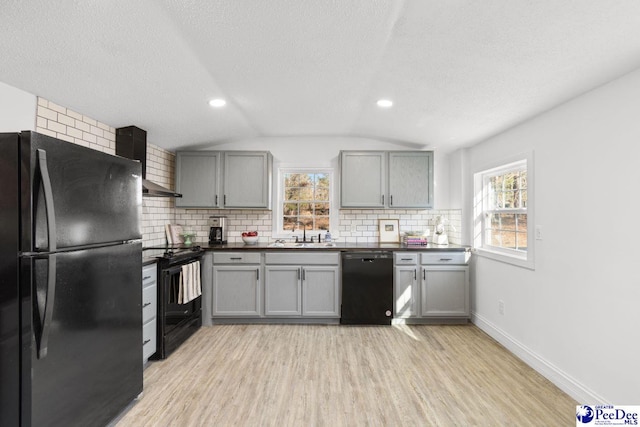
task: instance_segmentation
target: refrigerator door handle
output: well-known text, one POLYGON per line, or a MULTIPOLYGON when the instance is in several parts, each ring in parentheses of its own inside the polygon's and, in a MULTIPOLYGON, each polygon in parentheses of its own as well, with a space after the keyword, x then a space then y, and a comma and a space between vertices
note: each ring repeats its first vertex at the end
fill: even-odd
POLYGON ((54 304, 56 284, 56 254, 50 254, 48 258, 47 298, 46 296, 44 315, 44 320, 41 332, 41 336, 37 353, 39 359, 46 357, 48 349, 48 341, 52 320, 52 316, 54 308, 54 304))
MULTIPOLYGON (((52 319, 54 305, 56 282, 56 254, 50 254, 47 259, 48 263, 48 270, 46 300, 44 303, 44 313, 40 325, 42 326, 37 328, 40 336, 36 336, 37 352, 38 359, 46 358, 48 347, 48 340, 52 319)), ((42 149, 37 149, 39 167, 44 193, 48 239, 48 251, 52 252, 57 250, 57 240, 55 216, 52 187, 47 164, 46 151, 42 149)), ((35 293, 37 301, 37 290, 35 293)))
POLYGON ((49 252, 57 250, 57 239, 55 217, 55 212, 51 182, 48 170, 46 154, 46 151, 42 149, 37 149, 39 168, 44 191, 44 195, 47 221, 49 252))
POLYGON ((54 307, 56 284, 57 254, 51 254, 46 257, 48 265, 46 294, 44 296, 44 301, 39 299, 40 294, 37 288, 33 272, 35 261, 32 257, 30 262, 32 273, 32 296, 33 306, 32 310, 33 316, 33 327, 36 345, 36 352, 38 360, 47 357, 48 346, 48 342, 51 326, 54 307))

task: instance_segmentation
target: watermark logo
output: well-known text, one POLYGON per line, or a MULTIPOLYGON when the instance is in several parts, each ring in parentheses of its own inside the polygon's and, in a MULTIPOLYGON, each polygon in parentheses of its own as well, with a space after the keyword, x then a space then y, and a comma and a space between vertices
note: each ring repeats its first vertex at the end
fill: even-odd
POLYGON ((576 427, 593 426, 638 426, 640 419, 640 406, 595 405, 580 405, 576 407, 576 427))
POLYGON ((576 416, 579 423, 585 424, 589 423, 593 420, 594 416, 594 412, 591 406, 583 405, 577 407, 576 416))

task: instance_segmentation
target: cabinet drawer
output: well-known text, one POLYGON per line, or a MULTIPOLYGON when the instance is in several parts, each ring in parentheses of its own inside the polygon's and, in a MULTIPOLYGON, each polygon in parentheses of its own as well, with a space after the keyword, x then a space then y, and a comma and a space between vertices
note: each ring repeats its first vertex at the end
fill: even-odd
POLYGON ((421 264, 426 265, 460 264, 467 264, 466 252, 460 252, 430 252, 421 254, 421 264))
POLYGON ((142 297, 142 320, 143 324, 156 317, 157 309, 157 285, 153 285, 143 288, 142 297))
POLYGON ((142 341, 143 349, 143 358, 145 361, 152 355, 156 352, 156 321, 155 319, 148 322, 143 325, 143 343, 142 341))
POLYGON ((267 252, 265 255, 265 264, 302 265, 339 265, 340 257, 340 253, 332 251, 330 252, 267 252))
POLYGON ((394 263, 397 265, 414 265, 418 263, 418 253, 396 252, 394 254, 394 263))
POLYGON ((261 260, 261 253, 235 252, 213 252, 213 264, 259 264, 261 260))
POLYGON ((157 265, 155 263, 144 266, 142 270, 142 284, 143 288, 151 285, 155 284, 157 280, 157 265))

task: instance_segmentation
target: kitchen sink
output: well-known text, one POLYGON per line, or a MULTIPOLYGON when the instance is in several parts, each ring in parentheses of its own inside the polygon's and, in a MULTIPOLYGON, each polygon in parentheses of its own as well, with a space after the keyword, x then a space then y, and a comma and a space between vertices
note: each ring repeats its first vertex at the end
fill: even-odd
POLYGON ((269 247, 284 248, 331 248, 336 246, 336 244, 331 242, 327 243, 312 243, 306 242, 308 243, 283 242, 285 243, 279 242, 269 244, 269 247))

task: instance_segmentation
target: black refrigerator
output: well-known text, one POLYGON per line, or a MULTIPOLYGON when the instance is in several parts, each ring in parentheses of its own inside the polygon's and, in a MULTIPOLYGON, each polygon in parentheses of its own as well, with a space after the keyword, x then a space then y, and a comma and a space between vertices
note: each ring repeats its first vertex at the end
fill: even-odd
POLYGON ((105 426, 142 392, 141 227, 141 167, 139 163, 32 132, 0 133, 0 426, 105 426))

